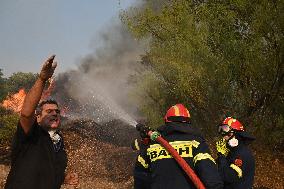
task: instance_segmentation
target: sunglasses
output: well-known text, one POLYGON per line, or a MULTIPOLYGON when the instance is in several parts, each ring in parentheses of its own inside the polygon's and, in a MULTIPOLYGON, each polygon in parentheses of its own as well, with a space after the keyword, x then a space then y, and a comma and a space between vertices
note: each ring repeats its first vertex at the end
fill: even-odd
POLYGON ((223 136, 229 135, 229 134, 233 132, 232 128, 228 125, 220 125, 218 128, 218 133, 222 135, 223 136))

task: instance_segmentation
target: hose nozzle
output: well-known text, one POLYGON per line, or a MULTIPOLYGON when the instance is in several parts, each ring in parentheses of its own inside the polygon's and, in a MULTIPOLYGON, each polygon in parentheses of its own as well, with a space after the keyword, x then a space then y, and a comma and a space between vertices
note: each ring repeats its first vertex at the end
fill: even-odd
POLYGON ((150 137, 148 136, 148 132, 152 130, 150 127, 148 127, 145 125, 141 123, 139 123, 136 125, 136 129, 140 134, 141 138, 146 138, 150 137))

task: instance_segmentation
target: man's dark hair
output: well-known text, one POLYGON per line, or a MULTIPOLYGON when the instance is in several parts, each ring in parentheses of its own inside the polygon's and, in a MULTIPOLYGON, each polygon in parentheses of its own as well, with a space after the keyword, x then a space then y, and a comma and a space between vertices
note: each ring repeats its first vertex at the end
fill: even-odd
POLYGON ((48 104, 54 104, 58 106, 58 104, 56 100, 52 99, 46 99, 48 100, 44 100, 39 103, 36 109, 36 115, 40 115, 41 114, 43 105, 48 104))

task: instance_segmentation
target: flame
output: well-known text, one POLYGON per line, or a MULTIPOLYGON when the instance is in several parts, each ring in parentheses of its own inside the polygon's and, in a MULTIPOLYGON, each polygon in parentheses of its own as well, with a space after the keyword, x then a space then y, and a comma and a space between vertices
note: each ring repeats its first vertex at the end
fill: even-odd
POLYGON ((24 89, 20 89, 19 92, 9 96, 5 99, 1 105, 7 109, 10 109, 17 113, 20 113, 21 110, 23 105, 24 100, 26 96, 26 93, 24 89))
MULTIPOLYGON (((9 109, 17 113, 20 113, 23 105, 24 100, 27 94, 25 91, 25 89, 20 89, 19 92, 16 93, 12 95, 8 95, 6 98, 2 103, 2 104, 0 103, 4 108, 9 109)), ((48 86, 47 90, 43 91, 43 93, 41 97, 41 100, 44 100, 48 98, 51 94, 55 86, 55 84, 54 79, 50 78, 49 81, 49 88, 48 86)))

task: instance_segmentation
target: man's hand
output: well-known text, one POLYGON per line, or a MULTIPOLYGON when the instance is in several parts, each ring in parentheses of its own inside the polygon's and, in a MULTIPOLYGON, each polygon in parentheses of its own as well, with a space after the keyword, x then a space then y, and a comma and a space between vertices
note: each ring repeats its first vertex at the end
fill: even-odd
POLYGON ((216 142, 216 148, 218 152, 219 153, 220 153, 225 156, 227 156, 230 150, 227 148, 226 144, 226 140, 222 138, 222 139, 216 142))
POLYGON ((50 78, 51 78, 57 65, 57 62, 54 61, 55 55, 53 55, 49 57, 45 62, 42 68, 39 76, 42 81, 46 81, 50 78))
POLYGON ((79 182, 79 178, 77 173, 68 173, 65 175, 64 184, 75 186, 75 187, 78 186, 79 182))

